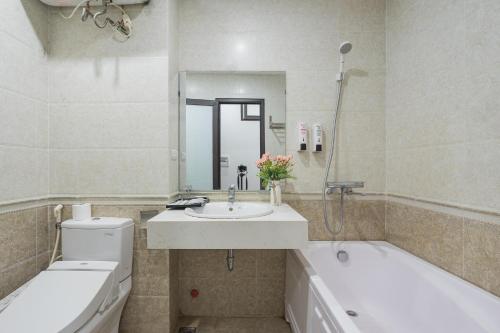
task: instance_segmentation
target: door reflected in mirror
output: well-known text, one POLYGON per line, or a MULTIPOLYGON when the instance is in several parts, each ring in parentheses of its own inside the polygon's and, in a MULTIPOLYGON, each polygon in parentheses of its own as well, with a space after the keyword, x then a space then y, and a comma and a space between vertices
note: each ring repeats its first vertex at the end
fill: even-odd
POLYGON ((264 189, 257 175, 256 161, 265 151, 274 154, 285 154, 285 113, 286 105, 285 94, 286 80, 284 72, 181 72, 180 77, 180 139, 179 146, 181 152, 179 185, 181 192, 187 188, 197 191, 225 190, 234 183, 239 191, 256 191, 264 189))

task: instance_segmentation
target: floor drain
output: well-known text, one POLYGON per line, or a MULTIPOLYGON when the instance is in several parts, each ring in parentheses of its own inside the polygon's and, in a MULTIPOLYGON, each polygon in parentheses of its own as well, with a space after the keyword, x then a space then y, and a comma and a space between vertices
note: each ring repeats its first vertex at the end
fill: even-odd
POLYGON ((349 316, 356 317, 358 316, 357 312, 356 312, 352 310, 347 310, 346 312, 349 316))
POLYGON ((197 328, 195 327, 182 327, 179 329, 179 333, 195 333, 197 332, 197 328))

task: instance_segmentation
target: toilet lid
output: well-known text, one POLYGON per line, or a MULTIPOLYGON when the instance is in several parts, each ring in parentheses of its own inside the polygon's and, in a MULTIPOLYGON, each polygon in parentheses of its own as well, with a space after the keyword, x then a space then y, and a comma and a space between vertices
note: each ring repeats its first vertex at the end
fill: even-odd
POLYGON ((12 302, 0 315, 0 332, 19 333, 73 333, 80 328, 96 313, 112 287, 113 281, 111 271, 43 271, 35 277, 26 289, 18 296, 12 302))

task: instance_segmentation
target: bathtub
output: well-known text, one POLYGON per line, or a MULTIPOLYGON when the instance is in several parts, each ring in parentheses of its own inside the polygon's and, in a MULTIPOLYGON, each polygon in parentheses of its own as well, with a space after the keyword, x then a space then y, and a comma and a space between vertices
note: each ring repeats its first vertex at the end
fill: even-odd
POLYGON ((500 332, 500 298, 493 295, 461 279, 386 242, 356 242, 310 242, 307 248, 300 250, 291 250, 287 252, 287 265, 285 306, 286 318, 291 325, 294 333, 334 333, 338 332, 355 333, 393 333, 431 332, 448 333, 461 333, 500 332), (347 261, 341 262, 336 255, 342 250, 347 252, 347 261), (346 311, 353 311, 349 316, 346 311))

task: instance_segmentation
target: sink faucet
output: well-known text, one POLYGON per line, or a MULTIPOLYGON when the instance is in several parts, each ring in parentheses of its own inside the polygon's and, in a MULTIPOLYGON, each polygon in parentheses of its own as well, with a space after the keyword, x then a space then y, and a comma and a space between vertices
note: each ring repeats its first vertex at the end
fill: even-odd
POLYGON ((231 184, 228 189, 228 202, 230 203, 234 203, 235 201, 236 192, 235 185, 233 184, 231 184))

